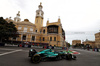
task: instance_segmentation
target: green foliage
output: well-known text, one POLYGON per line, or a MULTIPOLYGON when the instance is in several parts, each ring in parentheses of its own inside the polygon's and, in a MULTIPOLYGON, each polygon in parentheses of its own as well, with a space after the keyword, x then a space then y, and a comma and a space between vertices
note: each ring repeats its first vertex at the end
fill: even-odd
POLYGON ((70 43, 67 43, 67 47, 70 47, 71 46, 70 43))
POLYGON ((0 17, 0 40, 4 39, 8 39, 10 37, 17 37, 18 36, 17 29, 13 23, 13 22, 8 23, 7 21, 2 18, 4 17, 0 17))

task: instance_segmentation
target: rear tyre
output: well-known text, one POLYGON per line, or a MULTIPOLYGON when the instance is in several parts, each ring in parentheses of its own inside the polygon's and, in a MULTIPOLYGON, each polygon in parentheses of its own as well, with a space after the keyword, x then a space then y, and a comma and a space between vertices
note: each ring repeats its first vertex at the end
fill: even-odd
POLYGON ((56 58, 56 60, 62 60, 62 56, 60 55, 59 54, 56 58))
POLYGON ((42 60, 41 59, 40 55, 36 54, 37 55, 33 55, 31 58, 31 62, 34 63, 38 63, 42 60))
POLYGON ((66 60, 71 60, 72 58, 72 54, 67 54, 66 56, 66 60))

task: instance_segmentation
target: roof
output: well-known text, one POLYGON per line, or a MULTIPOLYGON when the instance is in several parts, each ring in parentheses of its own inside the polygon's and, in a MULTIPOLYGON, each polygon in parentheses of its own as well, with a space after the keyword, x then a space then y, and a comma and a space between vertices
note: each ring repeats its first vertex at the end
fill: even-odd
POLYGON ((71 40, 74 41, 82 41, 80 40, 71 40))
POLYGON ((20 25, 24 25, 35 26, 35 24, 31 23, 28 19, 24 19, 24 21, 18 22, 15 21, 11 19, 10 20, 8 19, 4 19, 9 22, 13 22, 15 24, 20 25))
POLYGON ((96 41, 91 41, 87 40, 89 41, 83 41, 86 42, 94 42, 96 41))
POLYGON ((100 34, 100 32, 96 33, 95 32, 95 36, 97 34, 100 34))
POLYGON ((61 23, 59 22, 53 22, 51 23, 47 23, 47 26, 52 25, 61 25, 61 23))
POLYGON ((20 22, 16 22, 16 24, 21 25, 26 25, 31 26, 35 26, 35 24, 31 23, 28 19, 24 19, 24 21, 20 22))

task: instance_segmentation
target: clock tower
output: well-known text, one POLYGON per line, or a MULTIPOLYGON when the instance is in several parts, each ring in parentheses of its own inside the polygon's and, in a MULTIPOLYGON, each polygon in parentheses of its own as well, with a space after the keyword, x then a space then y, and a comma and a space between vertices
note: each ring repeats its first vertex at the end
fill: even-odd
POLYGON ((43 27, 43 18, 44 12, 42 10, 43 7, 41 2, 40 5, 37 7, 40 9, 36 10, 36 12, 35 23, 37 31, 38 32, 40 32, 41 27, 43 27))

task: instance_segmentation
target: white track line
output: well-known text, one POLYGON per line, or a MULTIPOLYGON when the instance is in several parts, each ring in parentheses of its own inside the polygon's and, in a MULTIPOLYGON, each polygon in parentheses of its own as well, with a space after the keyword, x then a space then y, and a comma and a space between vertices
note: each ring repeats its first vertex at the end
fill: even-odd
POLYGON ((20 51, 22 51, 22 49, 18 49, 20 50, 15 50, 13 51, 0 54, 0 56, 6 55, 9 54, 20 51))
POLYGON ((14 49, 10 49, 4 48, 0 48, 0 50, 16 50, 14 49))

